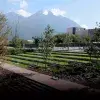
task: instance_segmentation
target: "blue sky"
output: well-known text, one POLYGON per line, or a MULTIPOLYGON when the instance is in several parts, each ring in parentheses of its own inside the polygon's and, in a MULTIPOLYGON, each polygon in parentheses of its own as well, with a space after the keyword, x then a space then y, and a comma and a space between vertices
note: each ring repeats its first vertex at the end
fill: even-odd
POLYGON ((0 0, 0 11, 4 12, 5 13, 12 11, 13 11, 26 17, 27 17, 39 10, 43 9, 46 10, 44 9, 50 10, 57 15, 61 15, 71 19, 75 21, 82 26, 88 28, 94 28, 96 26, 96 22, 100 22, 100 0, 0 0))

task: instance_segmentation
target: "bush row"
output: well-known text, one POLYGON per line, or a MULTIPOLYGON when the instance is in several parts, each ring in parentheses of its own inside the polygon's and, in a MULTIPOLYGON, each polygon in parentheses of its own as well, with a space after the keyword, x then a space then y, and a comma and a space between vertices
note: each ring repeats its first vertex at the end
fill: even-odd
MULTIPOLYGON (((61 62, 67 62, 67 60, 60 59, 52 58, 48 58, 48 60, 61 62)), ((43 57, 41 56, 36 56, 24 55, 20 55, 24 57, 34 58, 43 59, 43 57)))
MULTIPOLYGON (((14 56, 12 58, 23 60, 25 60, 33 62, 44 63, 42 64, 46 63, 42 60, 37 59, 39 60, 37 60, 33 59, 35 60, 31 59, 22 57, 18 56, 20 57, 14 56)), ((47 62, 47 64, 52 64, 49 62, 47 62)))
MULTIPOLYGON (((53 58, 48 58, 48 60, 60 62, 65 62, 67 64, 68 61, 71 60, 73 59, 68 59, 70 60, 66 59, 59 59, 55 58, 51 59, 53 58)), ((25 57, 30 57, 26 59, 30 59, 28 60, 32 61, 34 60, 29 58, 35 58, 42 59, 44 58, 39 56, 35 56, 24 54, 25 55, 21 54, 19 55, 25 57)), ((78 62, 82 62, 85 63, 83 61, 76 61, 78 62)), ((12 55, 11 57, 13 57, 12 55)), ((18 58, 20 58, 19 56, 18 58)), ((77 60, 79 60, 78 58, 77 60)), ((73 61, 74 61, 75 60, 73 60, 73 61)))
MULTIPOLYGON (((48 60, 60 62, 66 62, 67 64, 68 59, 62 59, 58 58, 60 59, 54 58, 48 58, 48 60)), ((20 55, 24 57, 34 58, 43 59, 42 55, 41 57, 39 56, 26 55, 20 55)))
POLYGON ((26 65, 28 65, 32 62, 28 62, 20 60, 8 58, 6 58, 6 60, 17 63, 20 63, 26 65))
POLYGON ((27 49, 17 48, 9 48, 8 50, 8 54, 11 55, 17 55, 18 54, 30 52, 34 52, 36 50, 31 49, 27 49))
POLYGON ((8 50, 8 54, 11 55, 16 55, 22 53, 23 53, 21 49, 19 48, 9 48, 8 50))
POLYGON ((64 57, 66 56, 62 56, 56 55, 55 57, 63 58, 68 59, 73 59, 78 60, 89 61, 91 59, 87 58, 89 59, 85 58, 78 58, 74 57, 76 58, 70 56, 64 57))

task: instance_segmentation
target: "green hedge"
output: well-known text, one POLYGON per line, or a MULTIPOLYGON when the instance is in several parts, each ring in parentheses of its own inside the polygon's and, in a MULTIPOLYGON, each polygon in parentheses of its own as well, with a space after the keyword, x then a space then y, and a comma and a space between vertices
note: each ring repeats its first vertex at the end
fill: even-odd
MULTIPOLYGON (((81 60, 85 61, 89 61, 89 58, 81 58, 75 57, 71 57, 71 55, 69 56, 56 55, 52 55, 53 58, 51 59, 52 58, 48 58, 48 60, 53 60, 51 61, 55 60, 54 61, 67 62, 68 60, 68 59, 81 60), (54 59, 54 57, 55 57, 55 58, 54 59), (63 60, 63 58, 64 58, 64 59, 63 60)), ((20 54, 23 56, 34 58, 41 58, 41 59, 43 58, 38 56, 37 54, 37 57, 35 53, 35 57, 33 53, 33 55, 26 55, 28 54, 24 55, 20 54)), ((38 55, 43 55, 41 54, 40 54, 38 55)), ((81 55, 81 57, 82 57, 82 56, 81 55)))
MULTIPOLYGON (((89 61, 91 59, 89 58, 80 58, 68 56, 64 57, 66 56, 62 56, 56 55, 55 57, 63 58, 70 59, 78 60, 89 61)), ((92 59, 95 60, 97 59, 92 59)))
MULTIPOLYGON (((17 59, 15 58, 28 61, 34 62, 45 63, 44 61, 39 59, 35 60, 36 59, 27 58, 19 56, 12 56, 12 58, 13 58, 17 59)), ((49 62, 47 62, 47 64, 52 64, 49 62)))
POLYGON ((8 54, 11 55, 15 55, 23 53, 22 49, 18 48, 9 48, 8 50, 8 54))

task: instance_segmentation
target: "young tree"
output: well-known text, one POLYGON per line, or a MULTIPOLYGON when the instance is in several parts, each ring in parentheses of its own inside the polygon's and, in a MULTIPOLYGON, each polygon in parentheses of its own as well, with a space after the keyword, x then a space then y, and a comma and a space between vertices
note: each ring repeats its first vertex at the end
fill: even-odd
POLYGON ((51 28, 49 24, 45 29, 45 31, 44 31, 41 43, 42 51, 43 56, 45 65, 45 70, 47 66, 47 62, 48 58, 50 55, 54 46, 54 40, 53 35, 54 29, 51 28))

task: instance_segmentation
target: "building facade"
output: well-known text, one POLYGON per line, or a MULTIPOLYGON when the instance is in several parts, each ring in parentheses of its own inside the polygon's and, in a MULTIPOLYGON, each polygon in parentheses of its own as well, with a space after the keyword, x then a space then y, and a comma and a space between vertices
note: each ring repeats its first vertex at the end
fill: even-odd
POLYGON ((88 36, 86 35, 90 36, 93 36, 93 34, 95 30, 96 29, 88 29, 77 27, 71 27, 67 29, 67 34, 74 34, 82 36, 88 36))

